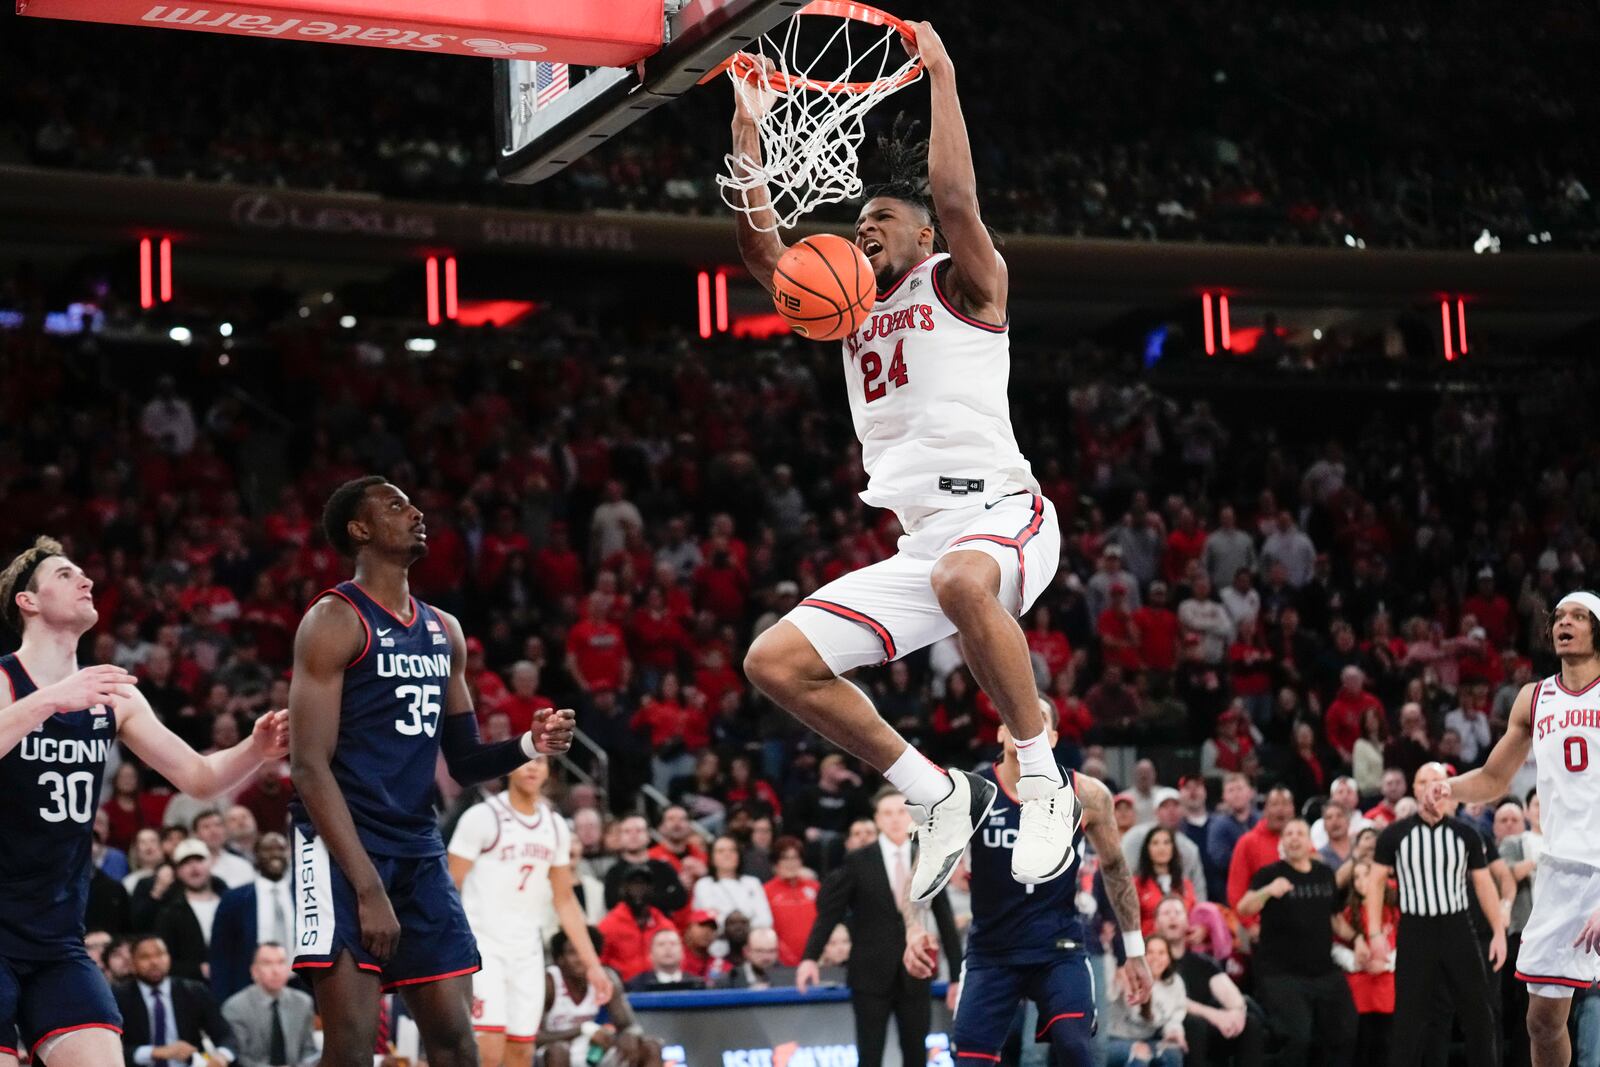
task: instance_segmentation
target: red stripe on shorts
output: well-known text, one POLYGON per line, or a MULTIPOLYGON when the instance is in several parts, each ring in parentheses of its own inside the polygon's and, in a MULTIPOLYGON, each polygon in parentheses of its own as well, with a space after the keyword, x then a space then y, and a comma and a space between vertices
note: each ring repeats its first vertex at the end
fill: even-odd
POLYGON ((815 598, 808 598, 800 602, 800 606, 806 606, 821 610, 867 627, 877 636, 884 649, 885 655, 883 662, 888 662, 896 657, 896 648, 891 634, 884 625, 863 613, 836 603, 815 598))
POLYGON ((1021 604, 1025 602, 1025 591, 1026 579, 1024 549, 1026 545, 1042 528, 1044 518, 1043 497, 1033 493, 1030 519, 1014 537, 988 534, 975 534, 964 536, 953 542, 953 546, 976 541, 985 541, 1013 548, 1017 554, 1019 571, 1019 615, 1021 604))

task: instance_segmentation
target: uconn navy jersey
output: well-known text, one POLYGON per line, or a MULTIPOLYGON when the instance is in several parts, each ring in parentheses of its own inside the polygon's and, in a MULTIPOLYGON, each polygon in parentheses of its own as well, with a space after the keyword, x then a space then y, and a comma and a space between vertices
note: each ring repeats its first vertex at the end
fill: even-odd
MULTIPOLYGON (((371 854, 403 858, 442 855, 445 850, 432 806, 435 767, 440 747, 438 733, 451 667, 450 639, 440 616, 432 607, 412 598, 410 625, 383 608, 353 581, 345 581, 322 595, 342 597, 356 610, 366 630, 366 647, 345 669, 338 736, 331 767, 362 842, 371 854)), ((295 822, 305 827, 311 820, 298 800, 292 809, 295 822)))
MULTIPOLYGON (((53 715, 0 759, 0 919, 0 959, 52 959, 66 950, 82 947, 84 917, 92 868, 92 825, 99 803, 104 767, 117 733, 115 719, 109 708, 101 706, 53 715)), ((15 654, 0 658, 0 665, 17 701, 38 689, 15 654)))
MULTIPOLYGON (((1084 841, 1081 826, 1073 844, 1078 855, 1069 870, 1051 881, 1035 885, 1019 885, 1011 874, 1011 852, 1019 829, 1020 803, 1002 790, 990 814, 970 841, 968 859, 971 876, 972 919, 966 952, 974 967, 981 963, 1027 964, 1049 962, 1070 951, 1082 951, 1087 940, 1076 903, 1084 841)), ((993 767, 979 771, 980 776, 999 785, 993 767)), ((1062 771, 1067 780, 1076 788, 1074 772, 1062 771)))

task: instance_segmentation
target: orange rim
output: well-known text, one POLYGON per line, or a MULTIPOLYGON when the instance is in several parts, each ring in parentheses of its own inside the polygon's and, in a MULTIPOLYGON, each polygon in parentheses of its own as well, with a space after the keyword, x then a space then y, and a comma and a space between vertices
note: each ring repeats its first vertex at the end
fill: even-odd
MULTIPOLYGON (((893 28, 907 44, 915 45, 915 34, 911 26, 897 17, 870 5, 842 0, 814 0, 795 16, 827 16, 858 21, 871 25, 893 28)), ((774 72, 770 77, 770 87, 777 92, 787 92, 796 87, 822 92, 847 93, 862 93, 885 87, 900 88, 916 80, 922 72, 922 62, 919 56, 910 68, 897 77, 868 81, 835 83, 774 72)), ((741 79, 749 80, 762 74, 756 58, 748 53, 738 52, 708 74, 701 84, 731 67, 741 79)))

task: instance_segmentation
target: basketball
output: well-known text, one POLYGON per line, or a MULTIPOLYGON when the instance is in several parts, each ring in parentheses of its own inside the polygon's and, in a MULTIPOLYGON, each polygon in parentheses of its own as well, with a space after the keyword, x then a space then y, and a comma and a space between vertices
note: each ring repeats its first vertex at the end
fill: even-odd
POLYGON ((774 302, 778 312, 795 332, 812 340, 825 341, 839 340, 855 330, 876 301, 876 279, 863 251, 846 238, 828 233, 805 237, 787 249, 779 260, 773 279, 774 302))

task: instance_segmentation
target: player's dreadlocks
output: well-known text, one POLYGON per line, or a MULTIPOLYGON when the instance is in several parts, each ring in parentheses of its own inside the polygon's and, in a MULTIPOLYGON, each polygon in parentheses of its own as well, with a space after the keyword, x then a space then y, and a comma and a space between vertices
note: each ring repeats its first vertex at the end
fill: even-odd
POLYGON ((919 136, 921 124, 902 111, 897 114, 890 129, 876 137, 877 150, 873 158, 873 171, 878 180, 867 185, 864 198, 888 197, 908 203, 925 213, 935 232, 935 249, 943 251, 944 243, 930 191, 928 177, 928 139, 919 136))
MULTIPOLYGON (((913 205, 925 213, 935 232, 934 247, 936 251, 948 251, 932 197, 928 175, 929 140, 919 135, 921 123, 902 111, 897 114, 889 131, 878 135, 872 171, 879 180, 866 185, 864 198, 885 197, 896 199, 913 205)), ((993 230, 988 230, 997 248, 1002 247, 1002 241, 993 230)))

